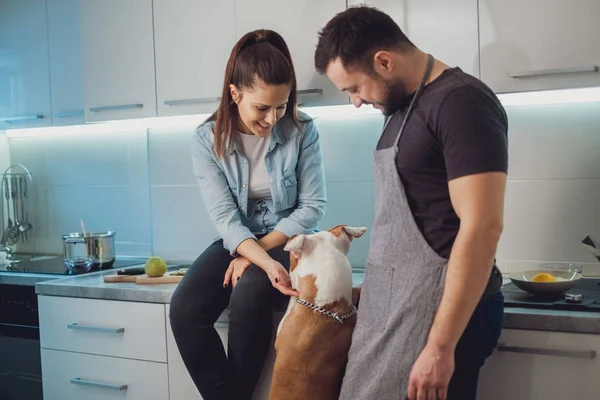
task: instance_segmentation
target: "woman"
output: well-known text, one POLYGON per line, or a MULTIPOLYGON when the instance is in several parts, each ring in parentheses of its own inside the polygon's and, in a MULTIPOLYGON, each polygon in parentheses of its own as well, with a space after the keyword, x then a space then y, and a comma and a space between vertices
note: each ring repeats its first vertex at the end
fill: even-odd
POLYGON ((221 238, 206 249, 191 266, 172 297, 170 308, 170 321, 175 339, 185 364, 204 400, 225 399, 250 399, 259 377, 271 342, 273 308, 283 306, 288 295, 294 295, 289 278, 289 254, 282 249, 290 236, 316 232, 326 204, 324 175, 317 129, 312 120, 298 111, 295 74, 289 50, 283 38, 273 31, 259 30, 245 34, 233 48, 226 69, 222 97, 217 111, 195 131, 192 147, 193 168, 198 180, 204 204, 221 238), (227 306, 229 309, 228 359, 213 324, 227 306))

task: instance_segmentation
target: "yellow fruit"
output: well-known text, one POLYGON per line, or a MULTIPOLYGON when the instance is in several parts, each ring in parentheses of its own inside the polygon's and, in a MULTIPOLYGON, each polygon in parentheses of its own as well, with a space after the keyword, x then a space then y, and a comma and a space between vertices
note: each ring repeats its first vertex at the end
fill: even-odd
POLYGON ((531 280, 533 282, 556 282, 556 278, 552 275, 547 273, 539 273, 535 275, 534 275, 531 280))
POLYGON ((167 271, 167 265, 164 259, 158 256, 154 256, 149 258, 146 262, 145 267, 145 273, 150 277, 159 277, 164 275, 167 271))

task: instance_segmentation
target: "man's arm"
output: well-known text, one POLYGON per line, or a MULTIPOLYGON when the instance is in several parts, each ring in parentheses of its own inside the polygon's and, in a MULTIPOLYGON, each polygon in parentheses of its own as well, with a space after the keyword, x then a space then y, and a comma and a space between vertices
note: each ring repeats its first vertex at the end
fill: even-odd
POLYGON ((430 332, 427 345, 442 353, 453 352, 477 304, 480 300, 489 278, 493 264, 499 239, 503 228, 504 198, 506 183, 506 173, 492 172, 461 177, 449 182, 450 197, 454 208, 461 221, 459 230, 452 250, 447 269, 444 292, 430 332))

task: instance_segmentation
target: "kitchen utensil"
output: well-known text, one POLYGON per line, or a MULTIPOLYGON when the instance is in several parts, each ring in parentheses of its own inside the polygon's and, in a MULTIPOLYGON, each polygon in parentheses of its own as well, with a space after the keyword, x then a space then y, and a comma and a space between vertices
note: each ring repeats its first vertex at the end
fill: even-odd
POLYGON ((520 289, 535 295, 559 295, 575 287, 580 279, 582 278, 582 274, 574 271, 560 270, 552 270, 548 269, 543 271, 557 278, 558 280, 554 282, 533 282, 532 278, 541 272, 541 270, 531 270, 511 273, 509 276, 510 280, 520 289))
POLYGON ((150 277, 146 274, 138 275, 105 275, 103 278, 104 282, 109 283, 136 282, 134 283, 139 284, 166 284, 179 283, 183 279, 183 275, 172 275, 168 273, 160 277, 150 277))
POLYGON ((65 266, 72 272, 76 274, 89 272, 91 270, 93 263, 93 258, 89 256, 80 256, 77 255, 65 257, 65 266))
POLYGON ((545 271, 562 270, 564 271, 575 272, 583 274, 583 265, 576 263, 564 263, 557 262, 553 263, 544 263, 540 265, 540 270, 545 271))
POLYGON ((599 262, 600 260, 600 244, 599 244, 595 241, 593 237, 589 236, 585 236, 587 237, 582 240, 583 245, 599 262))
POLYGON ((135 268, 130 268, 117 270, 117 275, 140 275, 145 273, 145 267, 137 267, 135 268))
POLYGON ((114 263, 115 257, 115 253, 114 238, 116 233, 113 231, 108 231, 106 232, 87 232, 83 233, 79 232, 75 233, 70 233, 62 236, 63 240, 63 253, 66 255, 70 247, 83 247, 87 249, 87 254, 93 258, 93 267, 98 268, 105 268, 109 267, 114 263))

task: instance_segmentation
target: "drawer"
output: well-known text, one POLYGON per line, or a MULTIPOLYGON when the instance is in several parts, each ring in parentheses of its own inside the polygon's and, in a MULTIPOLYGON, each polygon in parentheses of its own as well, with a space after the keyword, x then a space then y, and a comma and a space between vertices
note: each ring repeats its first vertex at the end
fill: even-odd
POLYGON ((40 344, 42 348, 86 353, 161 362, 166 362, 166 334, 164 304, 154 304, 88 299, 48 296, 39 296, 40 344))
POLYGON ((125 359, 45 349, 41 349, 42 365, 43 394, 44 400, 73 400, 77 399, 88 400, 165 400, 169 399, 167 365, 160 363, 125 359))

